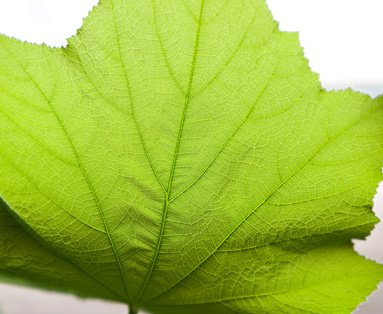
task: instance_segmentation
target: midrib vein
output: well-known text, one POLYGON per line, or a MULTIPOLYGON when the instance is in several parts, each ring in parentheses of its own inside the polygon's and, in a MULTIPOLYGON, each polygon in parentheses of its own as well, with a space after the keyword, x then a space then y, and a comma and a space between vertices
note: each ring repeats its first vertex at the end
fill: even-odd
POLYGON ((149 269, 147 273, 143 284, 139 292, 138 297, 140 301, 147 288, 157 262, 158 256, 161 248, 165 230, 169 206, 170 204, 170 196, 174 177, 175 169, 177 164, 178 156, 180 145, 182 139, 185 121, 188 108, 191 98, 191 94, 194 76, 200 38, 203 12, 204 6, 204 0, 201 0, 198 22, 196 30, 195 40, 190 73, 188 83, 187 92, 186 92, 182 115, 180 122, 171 169, 168 182, 167 189, 166 189, 160 230, 158 240, 156 246, 156 250, 149 269))

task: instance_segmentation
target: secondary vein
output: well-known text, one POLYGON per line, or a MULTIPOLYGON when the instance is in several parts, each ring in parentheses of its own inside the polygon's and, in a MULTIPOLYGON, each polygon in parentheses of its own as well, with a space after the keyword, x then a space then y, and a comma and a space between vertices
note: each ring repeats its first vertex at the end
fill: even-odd
POLYGON ((174 284, 167 288, 156 296, 146 301, 147 304, 156 300, 188 278, 212 257, 241 226, 248 221, 249 218, 260 208, 269 202, 270 199, 288 182, 297 175, 304 169, 311 164, 321 151, 331 143, 341 136, 346 132, 351 129, 357 125, 362 121, 377 111, 383 109, 380 107, 376 107, 368 116, 361 119, 355 121, 344 128, 340 132, 334 136, 330 138, 319 146, 317 150, 307 159, 305 163, 300 166, 284 180, 277 185, 270 194, 266 197, 258 204, 229 232, 213 250, 192 269, 174 284))
POLYGON ((115 256, 116 262, 119 269, 124 286, 125 292, 125 296, 127 300, 129 299, 127 289, 127 283, 125 275, 122 268, 122 264, 119 256, 114 242, 111 236, 108 225, 97 194, 87 172, 84 167, 82 161, 66 128, 61 118, 56 111, 52 103, 52 101, 41 88, 40 86, 22 64, 18 60, 15 56, 13 56, 19 64, 28 78, 38 91, 44 99, 48 105, 57 122, 65 136, 76 160, 78 166, 86 183, 93 198, 96 206, 98 210, 109 242, 111 246, 113 252, 115 256))

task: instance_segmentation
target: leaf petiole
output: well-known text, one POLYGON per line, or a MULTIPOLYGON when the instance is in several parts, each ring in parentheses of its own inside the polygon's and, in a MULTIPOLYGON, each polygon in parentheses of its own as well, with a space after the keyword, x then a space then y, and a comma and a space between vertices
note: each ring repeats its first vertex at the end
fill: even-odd
POLYGON ((128 313, 131 314, 138 314, 138 310, 135 308, 131 306, 129 306, 128 309, 128 313))

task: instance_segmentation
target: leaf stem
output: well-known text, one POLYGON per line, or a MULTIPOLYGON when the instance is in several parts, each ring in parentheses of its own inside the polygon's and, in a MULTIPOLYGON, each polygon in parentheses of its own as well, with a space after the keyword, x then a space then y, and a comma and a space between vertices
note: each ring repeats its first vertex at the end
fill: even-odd
POLYGON ((138 314, 138 309, 134 308, 133 306, 129 306, 128 309, 128 314, 138 314))

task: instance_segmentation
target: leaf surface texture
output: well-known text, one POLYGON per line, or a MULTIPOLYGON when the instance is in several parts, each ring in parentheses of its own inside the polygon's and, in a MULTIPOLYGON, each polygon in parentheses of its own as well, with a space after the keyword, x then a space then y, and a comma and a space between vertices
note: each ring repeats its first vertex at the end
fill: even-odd
POLYGON ((6 203, 0 209, 0 271, 7 277, 17 274, 35 284, 73 291, 84 295, 121 301, 157 313, 349 313, 372 291, 383 276, 382 267, 355 254, 349 239, 365 237, 377 221, 371 210, 373 196, 381 175, 380 169, 383 152, 383 101, 350 91, 327 92, 321 89, 318 78, 309 68, 295 33, 280 32, 263 0, 224 1, 220 0, 185 1, 181 0, 103 0, 93 9, 76 36, 70 39, 66 48, 52 48, 24 43, 4 36, 0 37, 0 193, 6 203))

